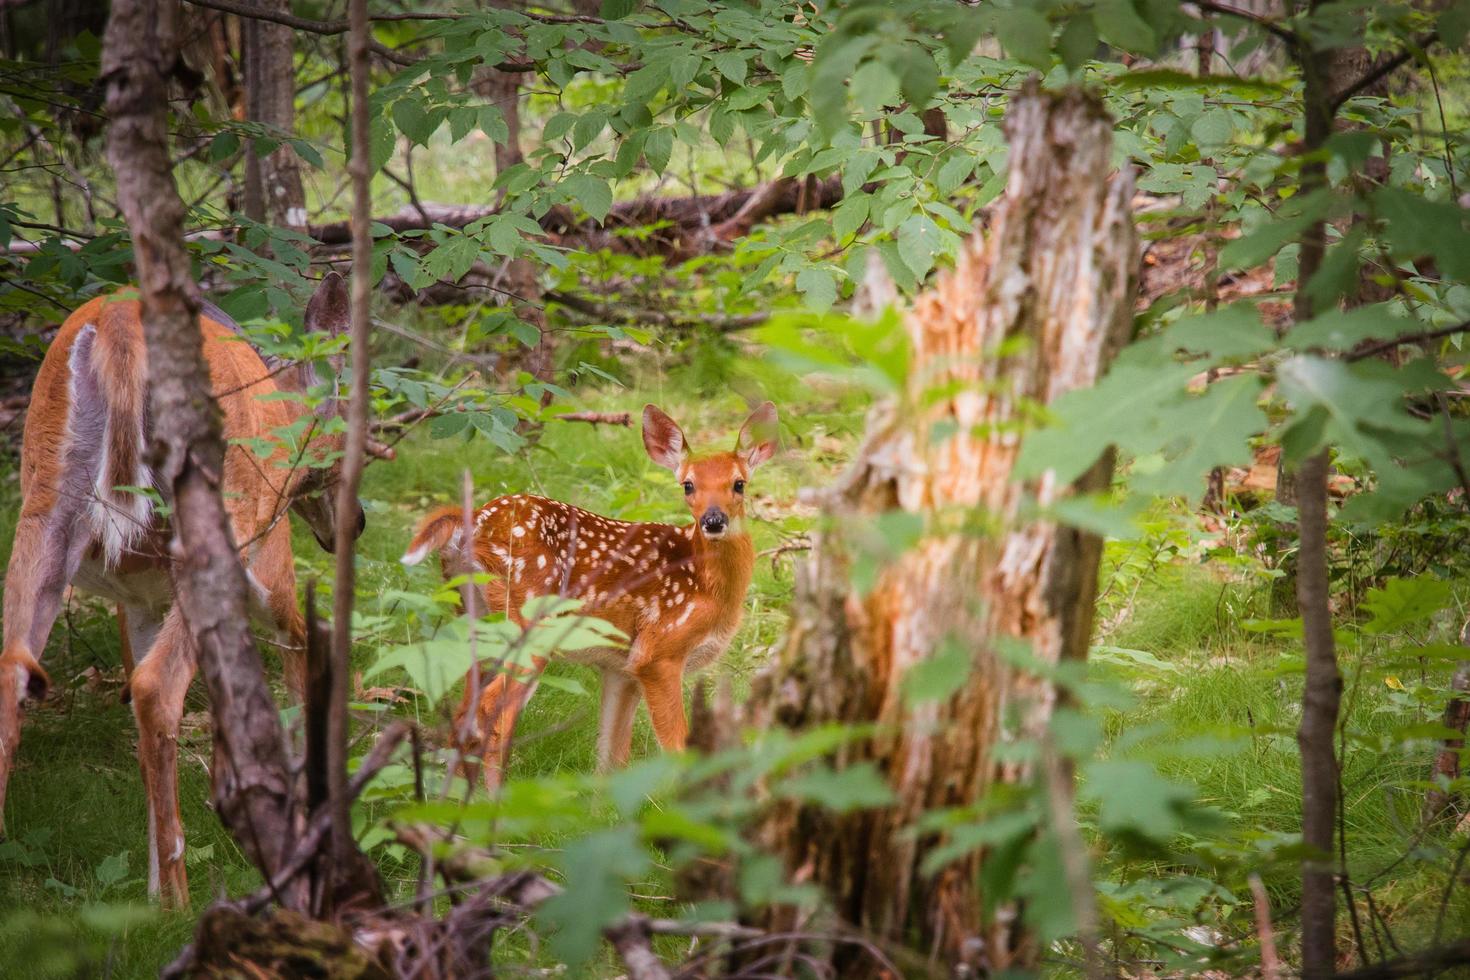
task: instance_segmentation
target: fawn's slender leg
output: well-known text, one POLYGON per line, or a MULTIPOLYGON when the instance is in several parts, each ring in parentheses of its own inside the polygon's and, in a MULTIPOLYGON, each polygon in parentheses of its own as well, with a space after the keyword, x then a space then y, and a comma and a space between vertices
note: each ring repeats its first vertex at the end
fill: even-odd
POLYGON ((627 765, 630 756, 634 719, 642 693, 638 680, 622 670, 610 669, 602 671, 601 709, 597 749, 598 769, 604 771, 627 765))
POLYGON ((486 687, 479 704, 477 714, 478 729, 483 739, 483 759, 482 776, 487 791, 493 793, 498 790, 508 763, 511 741, 519 714, 534 693, 547 662, 545 657, 533 657, 533 669, 528 678, 523 679, 512 672, 515 668, 507 668, 492 679, 486 687))
POLYGON ((655 734, 661 746, 667 751, 682 751, 687 744, 688 727, 684 709, 682 685, 684 661, 664 658, 650 660, 635 668, 635 673, 647 701, 655 734))
POLYGON ((172 608, 166 616, 152 646, 137 664, 131 679, 132 704, 138 728, 138 757, 148 805, 149 841, 149 891, 167 907, 182 908, 189 904, 189 897, 184 858, 185 843, 178 799, 178 736, 185 696, 196 669, 194 645, 177 607, 172 608))

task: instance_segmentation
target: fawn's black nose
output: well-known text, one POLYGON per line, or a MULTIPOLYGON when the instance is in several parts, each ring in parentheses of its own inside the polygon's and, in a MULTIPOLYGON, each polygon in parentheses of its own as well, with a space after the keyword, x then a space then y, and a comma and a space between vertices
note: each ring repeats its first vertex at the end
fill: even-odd
POLYGON ((723 511, 711 506, 701 517, 700 522, 703 530, 706 534, 715 535, 721 534, 727 529, 729 521, 728 517, 723 511))
POLYGON ((354 537, 360 537, 365 530, 366 526, 366 521, 365 512, 359 508, 357 516, 354 537))

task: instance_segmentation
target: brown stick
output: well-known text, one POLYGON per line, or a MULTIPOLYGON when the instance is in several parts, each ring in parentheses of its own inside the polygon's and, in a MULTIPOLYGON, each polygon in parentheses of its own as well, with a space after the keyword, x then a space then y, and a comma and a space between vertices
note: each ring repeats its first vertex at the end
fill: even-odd
POLYGON ((352 374, 343 462, 335 506, 336 525, 334 543, 336 569, 330 667, 331 696, 327 726, 327 762, 331 884, 327 903, 331 908, 354 900, 352 880, 362 858, 353 838, 347 782, 348 714, 352 612, 355 598, 355 544, 359 511, 358 495, 366 454, 371 360, 370 341, 371 240, 368 85, 369 81, 367 0, 349 0, 351 28, 348 45, 352 134, 348 166, 353 192, 353 272, 350 297, 350 350, 352 374))

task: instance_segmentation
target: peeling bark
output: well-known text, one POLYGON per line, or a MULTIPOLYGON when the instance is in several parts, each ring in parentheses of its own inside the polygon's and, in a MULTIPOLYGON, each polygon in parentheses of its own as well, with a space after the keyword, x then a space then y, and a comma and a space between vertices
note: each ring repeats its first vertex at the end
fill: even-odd
MULTIPOLYGON (((1079 92, 1043 94, 1033 86, 1013 102, 1005 127, 1011 146, 1009 185, 992 218, 989 236, 968 241, 953 272, 943 275, 905 317, 911 348, 908 391, 874 411, 855 464, 823 500, 827 524, 798 579, 790 636, 782 655, 756 680, 748 722, 758 728, 877 723, 879 735, 838 752, 837 766, 877 762, 899 801, 891 808, 838 817, 817 806, 777 803, 755 833, 762 846, 784 858, 787 871, 824 887, 838 915, 881 944, 911 945, 957 968, 998 970, 1034 964, 1038 948, 1009 909, 983 922, 977 855, 963 858, 928 876, 919 867, 939 840, 911 833, 916 818, 929 809, 975 803, 995 785, 1030 780, 1027 766, 999 761, 994 750, 1001 742, 1041 736, 1059 696, 1053 687, 997 655, 1000 646, 1022 640, 1043 665, 1086 657, 1101 543, 1094 535, 1025 517, 1031 499, 1047 505, 1071 493, 1106 487, 1113 467, 1106 458, 1071 487, 1013 478, 1023 407, 1096 382, 1127 335, 1136 290, 1138 253, 1130 216, 1131 174, 1109 176, 1111 124, 1099 102, 1079 92), (870 593, 855 592, 850 575, 865 523, 893 509, 923 516, 927 526, 921 541, 883 571, 870 593), (905 673, 955 640, 973 650, 972 674, 948 701, 910 705, 900 691, 905 673), (974 533, 977 519, 998 529, 990 536, 974 533)), ((791 911, 776 909, 761 925, 774 931, 792 927, 791 911)), ((836 949, 833 960, 842 976, 868 968, 836 949)))
MULTIPOLYGON (((220 816, 255 865, 269 877, 280 869, 294 842, 290 784, 280 720, 247 622, 247 584, 220 494, 225 449, 218 406, 213 398, 198 325, 198 295, 183 240, 184 207, 171 174, 167 140, 167 82, 178 60, 178 3, 114 0, 105 38, 102 69, 110 127, 106 154, 117 179, 117 196, 134 244, 149 372, 148 386, 152 428, 151 460, 159 485, 174 507, 173 578, 178 603, 190 628, 209 695, 215 731, 214 800, 220 816)), ((293 883, 282 896, 288 907, 301 908, 303 890, 293 883)))

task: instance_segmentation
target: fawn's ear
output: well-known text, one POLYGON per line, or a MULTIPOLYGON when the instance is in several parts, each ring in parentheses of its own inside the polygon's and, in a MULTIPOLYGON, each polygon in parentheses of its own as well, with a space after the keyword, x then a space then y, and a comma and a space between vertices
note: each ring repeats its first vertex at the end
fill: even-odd
POLYGON ((735 452, 744 458, 748 467, 752 470, 772 457, 777 450, 779 429, 777 411, 773 403, 768 400, 752 412, 740 430, 735 452))
POLYGON ((677 474, 685 456, 687 444, 681 429, 669 416, 652 404, 647 404, 643 412, 642 433, 646 450, 653 461, 677 474))
POLYGON ((307 331, 323 332, 334 335, 345 333, 350 325, 349 297, 346 281, 334 270, 324 276, 309 301, 305 311, 304 324, 307 331))

